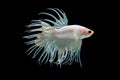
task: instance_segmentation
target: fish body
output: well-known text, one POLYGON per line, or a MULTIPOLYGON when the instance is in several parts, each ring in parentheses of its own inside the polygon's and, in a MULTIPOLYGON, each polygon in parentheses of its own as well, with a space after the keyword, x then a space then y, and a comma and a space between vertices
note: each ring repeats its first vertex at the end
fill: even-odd
POLYGON ((68 39, 75 39, 77 37, 80 39, 87 38, 87 33, 88 33, 89 37, 90 35, 87 31, 91 31, 92 34, 91 35, 93 34, 94 32, 91 30, 79 25, 68 25, 70 26, 65 26, 59 29, 57 29, 55 30, 55 34, 57 38, 68 39), (86 36, 82 37, 84 35, 86 35, 86 36), (86 32, 86 33, 85 34, 85 32, 86 32), (82 35, 82 34, 83 34, 83 35, 82 35))

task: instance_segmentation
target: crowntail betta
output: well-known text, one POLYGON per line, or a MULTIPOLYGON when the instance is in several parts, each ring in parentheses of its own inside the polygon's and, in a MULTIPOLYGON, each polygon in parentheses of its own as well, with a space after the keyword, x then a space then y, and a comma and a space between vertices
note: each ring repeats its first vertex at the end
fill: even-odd
POLYGON ((54 12, 58 17, 54 17, 56 16, 50 13, 44 12, 39 13, 39 15, 45 15, 50 17, 54 19, 53 20, 49 19, 46 19, 32 20, 32 23, 28 25, 27 24, 27 28, 26 32, 31 34, 23 37, 27 39, 30 41, 25 42, 26 44, 32 46, 25 52, 29 55, 32 54, 32 58, 34 58, 38 55, 39 57, 38 60, 39 64, 44 63, 48 63, 46 62, 53 63, 54 63, 58 65, 62 65, 66 64, 67 65, 71 65, 73 62, 80 63, 81 68, 82 66, 80 55, 80 52, 83 38, 84 39, 85 38, 91 37, 89 36, 93 35, 94 31, 83 26, 79 25, 68 25, 68 20, 66 15, 64 11, 57 8, 49 8, 46 10, 54 12), (42 49, 42 54, 41 52, 42 49), (41 54, 39 55, 37 54, 41 54))

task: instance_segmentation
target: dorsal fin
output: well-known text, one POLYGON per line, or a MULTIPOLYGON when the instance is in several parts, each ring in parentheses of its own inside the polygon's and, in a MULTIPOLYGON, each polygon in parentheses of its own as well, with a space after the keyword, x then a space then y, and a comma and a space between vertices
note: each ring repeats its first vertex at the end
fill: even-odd
POLYGON ((52 9, 54 8, 49 8, 46 10, 50 10, 54 12, 58 15, 59 19, 57 18, 52 14, 46 12, 42 12, 38 14, 41 15, 42 14, 47 15, 53 18, 54 19, 56 20, 54 21, 53 21, 49 19, 42 19, 45 21, 49 22, 53 24, 54 25, 50 27, 63 27, 68 25, 68 20, 66 15, 64 11, 57 8, 52 9))

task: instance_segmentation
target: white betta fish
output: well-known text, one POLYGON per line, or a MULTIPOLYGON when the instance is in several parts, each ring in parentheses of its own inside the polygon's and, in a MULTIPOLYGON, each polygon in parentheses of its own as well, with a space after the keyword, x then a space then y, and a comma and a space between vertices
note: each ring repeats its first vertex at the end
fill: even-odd
POLYGON ((32 34, 28 35, 23 37, 30 40, 31 41, 25 42, 27 45, 31 45, 31 47, 25 52, 29 55, 32 54, 34 59, 39 53, 40 55, 38 56, 40 56, 38 60, 39 64, 44 63, 51 62, 49 63, 54 63, 61 66, 62 65, 66 64, 71 65, 73 62, 80 63, 81 68, 82 66, 80 56, 80 52, 82 43, 82 39, 90 37, 92 34, 93 36, 94 31, 83 26, 77 25, 68 25, 68 20, 66 14, 61 10, 56 8, 52 9, 53 8, 49 8, 46 10, 50 11, 48 10, 52 11, 57 14, 59 18, 56 17, 52 14, 46 12, 42 12, 38 14, 41 15, 46 15, 52 17, 54 20, 55 21, 48 19, 32 20, 32 22, 29 26, 28 24, 27 28, 29 30, 25 31, 32 34), (41 51, 42 53, 39 52, 41 51), (54 25, 51 25, 52 24, 54 25))

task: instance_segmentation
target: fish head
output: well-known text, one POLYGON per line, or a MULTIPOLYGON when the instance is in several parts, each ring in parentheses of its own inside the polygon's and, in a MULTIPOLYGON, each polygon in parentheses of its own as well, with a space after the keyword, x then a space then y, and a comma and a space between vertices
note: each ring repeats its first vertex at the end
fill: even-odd
POLYGON ((91 37, 94 33, 94 31, 85 27, 80 27, 79 29, 80 39, 88 38, 91 37))

